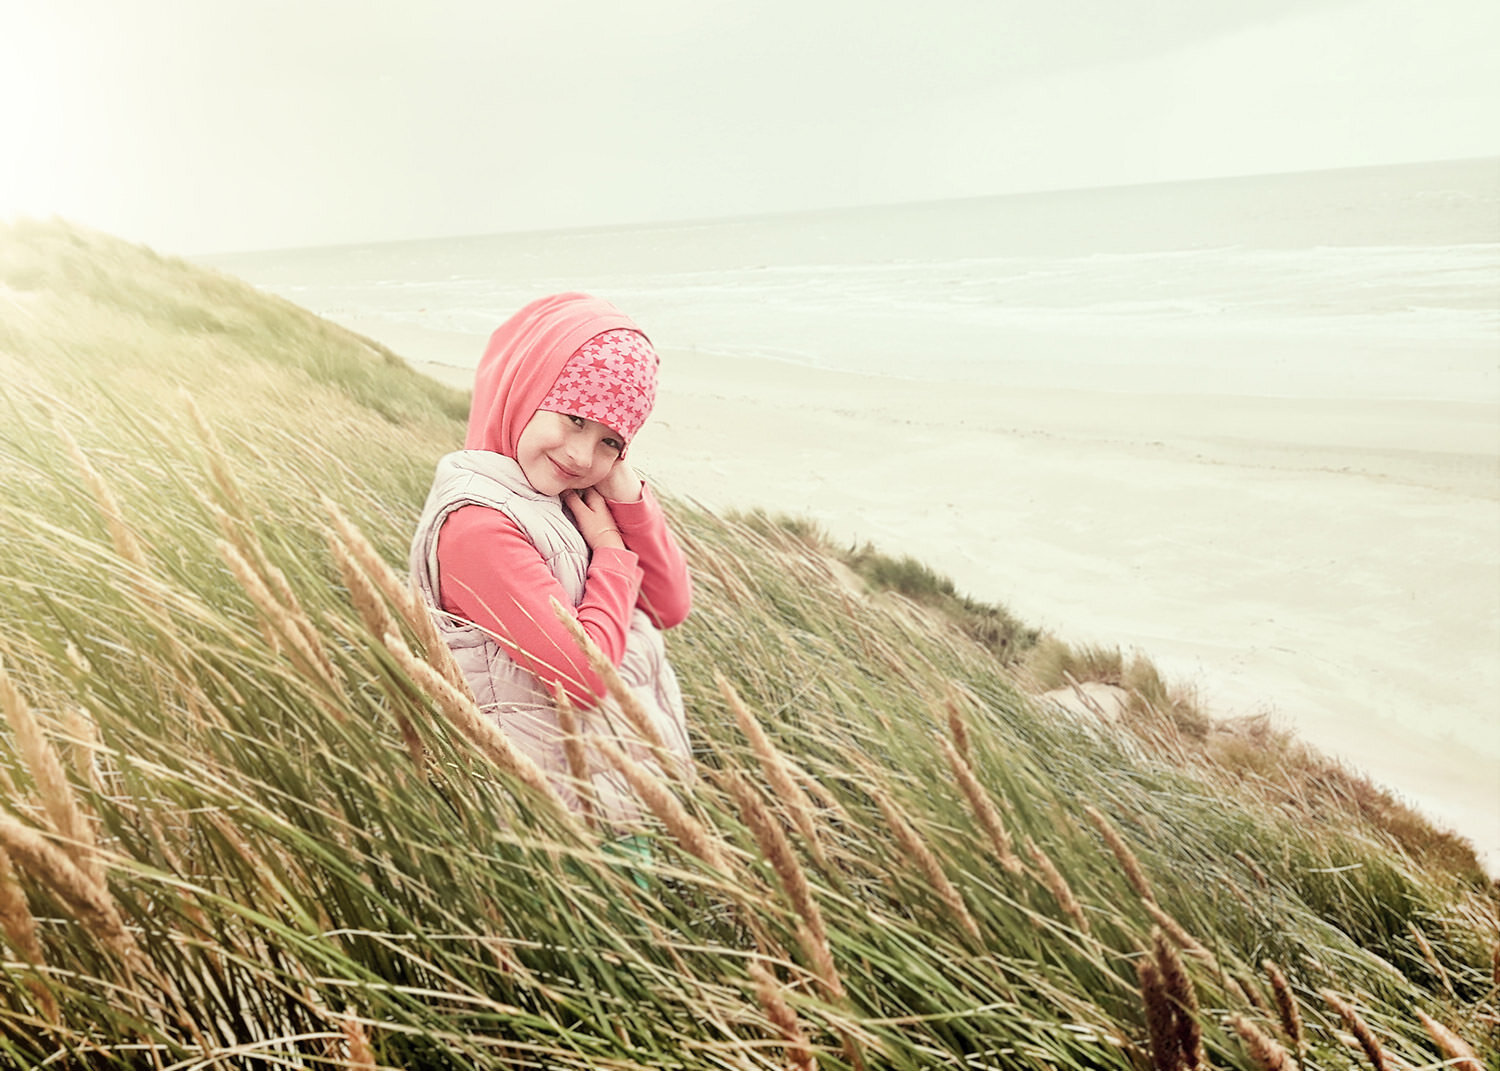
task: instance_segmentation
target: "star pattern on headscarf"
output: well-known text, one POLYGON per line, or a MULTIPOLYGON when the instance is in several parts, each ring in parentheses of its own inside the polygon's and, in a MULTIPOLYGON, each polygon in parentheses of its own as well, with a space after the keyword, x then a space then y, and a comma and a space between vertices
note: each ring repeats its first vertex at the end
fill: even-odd
POLYGON ((595 420, 616 431, 628 444, 648 416, 654 403, 659 358, 644 335, 631 329, 616 329, 594 336, 571 356, 538 408, 595 420))

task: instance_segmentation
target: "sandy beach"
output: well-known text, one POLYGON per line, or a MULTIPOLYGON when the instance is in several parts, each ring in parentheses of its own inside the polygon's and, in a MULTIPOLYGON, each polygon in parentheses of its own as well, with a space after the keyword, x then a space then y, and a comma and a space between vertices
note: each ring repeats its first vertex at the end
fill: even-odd
MULTIPOLYGON (((1308 399, 1108 393, 1077 389, 1022 389, 865 376, 667 349, 658 409, 634 446, 638 464, 660 487, 717 509, 758 507, 813 517, 836 537, 918 556, 977 597, 995 601, 1069 640, 1140 649, 1222 716, 1268 712, 1304 739, 1372 775, 1439 822, 1470 835, 1493 873, 1500 862, 1500 462, 1500 408, 1488 403, 1308 399)), ((416 367, 455 386, 468 387, 473 372, 443 362, 472 363, 482 337, 383 331, 397 351, 440 358, 416 367)))

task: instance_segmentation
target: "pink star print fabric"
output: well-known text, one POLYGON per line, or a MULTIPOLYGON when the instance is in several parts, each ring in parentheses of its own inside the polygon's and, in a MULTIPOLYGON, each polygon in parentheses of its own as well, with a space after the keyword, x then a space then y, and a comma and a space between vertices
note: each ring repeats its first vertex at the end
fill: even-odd
POLYGON ((616 431, 628 445, 651 411, 655 397, 659 357, 643 334, 629 329, 617 329, 604 332, 590 339, 571 356, 538 408, 594 420, 616 431))

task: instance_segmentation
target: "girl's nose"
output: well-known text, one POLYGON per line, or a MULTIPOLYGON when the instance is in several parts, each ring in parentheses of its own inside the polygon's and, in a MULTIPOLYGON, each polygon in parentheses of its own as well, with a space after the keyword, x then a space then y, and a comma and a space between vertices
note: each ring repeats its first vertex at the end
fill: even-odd
POLYGON ((592 460, 593 448, 584 435, 577 435, 570 437, 567 445, 566 452, 570 462, 570 466, 579 471, 588 467, 592 460))

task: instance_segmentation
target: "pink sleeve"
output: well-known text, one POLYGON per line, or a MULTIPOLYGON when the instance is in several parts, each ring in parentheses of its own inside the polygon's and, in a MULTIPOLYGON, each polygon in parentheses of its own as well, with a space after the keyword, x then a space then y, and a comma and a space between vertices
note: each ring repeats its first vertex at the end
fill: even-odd
POLYGON ((663 511, 648 486, 643 485, 642 499, 635 503, 609 502, 610 511, 626 544, 636 555, 643 573, 639 605, 660 629, 674 628, 686 619, 691 609, 692 585, 685 559, 667 524, 663 511))
MULTIPOLYGON (((588 665, 586 656, 554 614, 548 599, 555 598, 566 607, 571 602, 531 541, 505 513, 487 507, 469 504, 450 513, 439 530, 437 552, 442 608, 493 632, 513 659, 550 689, 559 680, 571 699, 583 706, 593 706, 605 687, 588 665)), ((640 596, 643 572, 633 551, 604 548, 593 553, 586 577, 584 597, 575 612, 587 635, 617 667, 623 657, 630 613, 640 596)))

